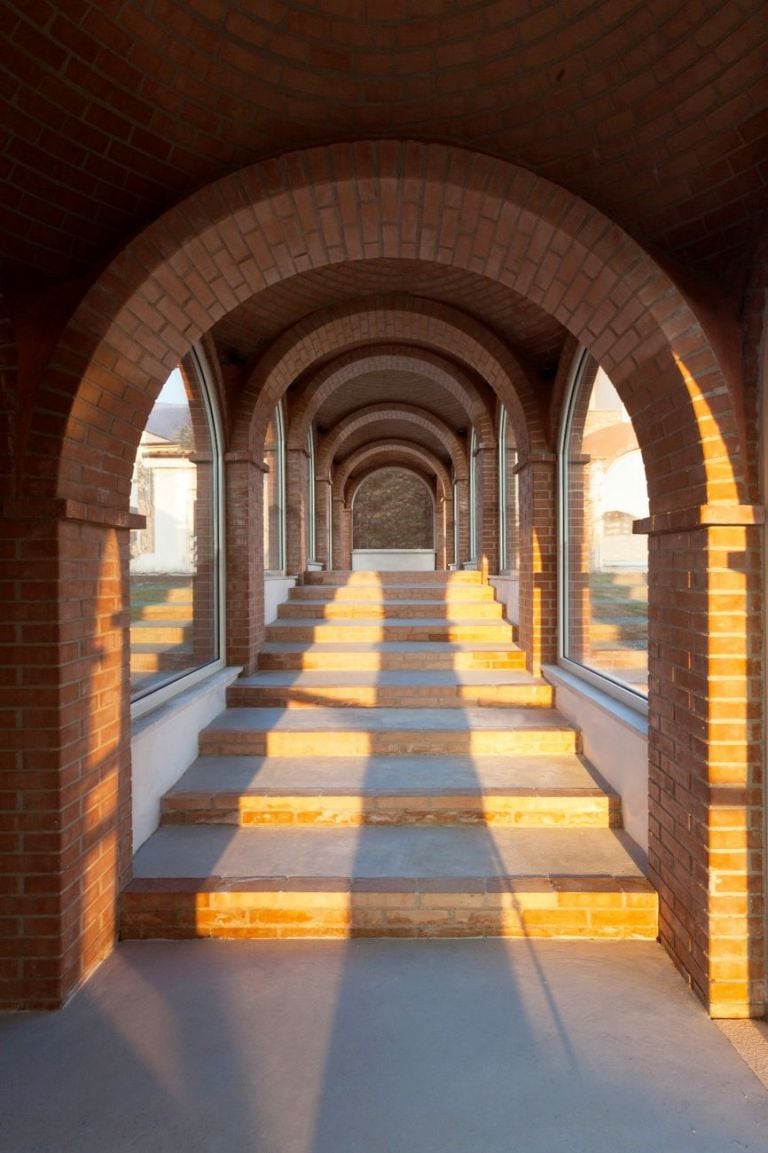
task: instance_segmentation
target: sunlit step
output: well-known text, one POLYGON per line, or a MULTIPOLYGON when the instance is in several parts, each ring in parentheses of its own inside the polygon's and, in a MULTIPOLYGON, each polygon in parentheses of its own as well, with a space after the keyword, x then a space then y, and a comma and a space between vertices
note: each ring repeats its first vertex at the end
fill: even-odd
POLYGON ((164 621, 132 622, 130 630, 131 645, 184 644, 192 639, 193 627, 191 623, 184 624, 173 621, 162 620, 164 621))
POLYGON ((132 607, 131 616, 133 621, 174 621, 191 622, 193 618, 193 604, 189 602, 176 602, 132 607))
POLYGON ((513 755, 529 753, 575 753, 580 751, 579 735, 559 713, 551 709, 433 708, 403 709, 320 708, 309 709, 234 708, 219 715, 200 734, 200 755, 335 756, 430 754, 470 754, 513 755))
POLYGON ((178 937, 322 937, 387 936, 463 937, 468 936, 652 939, 657 935, 657 898, 634 859, 624 836, 610 829, 411 828, 243 829, 212 825, 192 827, 163 826, 146 842, 134 860, 134 879, 122 895, 121 935, 125 938, 178 937))
POLYGON ((320 642, 434 641, 449 642, 476 641, 496 642, 501 645, 512 643, 513 637, 512 627, 500 621, 465 621, 458 623, 432 618, 415 618, 405 621, 384 620, 380 621, 362 620, 351 622, 315 622, 304 620, 284 620, 267 626, 266 633, 269 641, 320 642))
POLYGON ((493 586, 474 583, 457 585, 447 588, 440 584, 414 584, 390 584, 386 586, 355 584, 351 586, 332 586, 325 584, 295 586, 289 593, 290 600, 312 601, 316 600, 332 602, 347 601, 389 601, 414 598, 451 604, 456 601, 461 604, 493 601, 495 596, 493 586))
POLYGON ((519 670, 483 671, 427 671, 422 668, 412 671, 362 671, 358 668, 349 672, 262 672, 241 678, 229 688, 227 698, 230 707, 249 706, 285 707, 289 708, 321 706, 402 707, 461 707, 468 705, 491 707, 514 706, 552 706, 553 690, 547 682, 519 670))
POLYGON ((472 602, 453 602, 449 604, 438 601, 402 600, 371 602, 306 602, 288 601, 281 604, 278 609, 278 619, 306 619, 319 618, 333 620, 411 619, 418 618, 446 619, 455 621, 502 620, 502 606, 494 601, 472 602))
POLYGON ((462 570, 453 572, 437 571, 395 571, 389 572, 374 570, 327 570, 307 572, 303 576, 303 584, 317 584, 337 586, 369 585, 373 584, 382 586, 403 584, 438 585, 451 587, 457 585, 482 584, 482 577, 480 571, 470 570, 462 570))
POLYGON ((602 786, 579 757, 563 755, 546 757, 407 757, 307 758, 199 757, 162 801, 162 822, 171 824, 294 825, 356 826, 361 825, 453 825, 486 824, 522 827, 618 827, 621 822, 620 799, 602 786))
POLYGON ((264 645, 259 654, 259 666, 263 669, 331 671, 357 670, 362 671, 391 670, 490 670, 507 669, 520 670, 525 667, 525 656, 514 644, 471 643, 399 642, 379 643, 309 643, 270 642, 264 645))
POLYGON ((192 648, 184 645, 164 644, 157 645, 137 645, 131 648, 130 661, 131 672, 138 672, 177 671, 187 667, 194 662, 194 654, 192 648))

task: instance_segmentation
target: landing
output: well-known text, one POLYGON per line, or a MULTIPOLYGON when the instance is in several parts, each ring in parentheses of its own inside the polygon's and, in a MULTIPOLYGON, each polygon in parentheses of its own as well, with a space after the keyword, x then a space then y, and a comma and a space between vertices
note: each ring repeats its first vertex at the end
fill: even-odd
POLYGON ((768 1149, 768 1094, 690 994, 659 946, 649 943, 370 940, 351 942, 156 942, 123 944, 63 1013, 0 1018, 0 1150, 43 1153, 217 1153, 422 1153, 656 1153, 722 1153, 743 1148, 762 1153, 768 1149))

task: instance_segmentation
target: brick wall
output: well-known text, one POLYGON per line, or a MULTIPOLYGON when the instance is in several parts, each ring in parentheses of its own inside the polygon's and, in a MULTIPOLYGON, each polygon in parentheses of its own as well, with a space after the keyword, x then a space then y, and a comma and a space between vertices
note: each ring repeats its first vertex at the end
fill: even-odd
POLYGON ((356 490, 353 506, 353 524, 352 547, 367 549, 430 549, 435 547, 435 510, 434 499, 427 490, 424 483, 414 474, 401 469, 384 468, 378 470, 365 478, 356 490))

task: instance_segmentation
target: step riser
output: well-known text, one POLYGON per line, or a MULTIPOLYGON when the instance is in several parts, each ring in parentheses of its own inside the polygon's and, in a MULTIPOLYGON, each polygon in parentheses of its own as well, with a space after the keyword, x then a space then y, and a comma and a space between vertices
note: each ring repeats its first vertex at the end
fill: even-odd
POLYGON ((599 794, 592 796, 459 796, 447 794, 431 796, 378 795, 364 798, 346 795, 298 796, 272 796, 183 794, 164 798, 161 823, 179 825, 222 824, 240 826, 307 826, 351 827, 393 825, 429 826, 484 825, 527 828, 598 827, 621 827, 620 799, 599 794))
POLYGON ((549 685, 426 687, 407 689, 390 687, 288 688, 233 687, 228 690, 227 701, 229 707, 275 707, 286 708, 331 707, 335 706, 412 708, 425 707, 460 708, 464 706, 499 707, 553 707, 553 691, 549 685))
POLYGON ((545 883, 544 891, 513 888, 509 892, 462 891, 314 892, 240 891, 125 892, 122 901, 121 936, 125 939, 160 938, 215 938, 226 939, 392 937, 472 937, 655 940, 658 930, 657 900, 652 892, 560 892, 545 883))
POLYGON ((524 654, 516 651, 504 653, 503 648, 497 653, 431 653, 425 656, 409 653, 347 653, 343 652, 316 654, 306 652, 290 653, 262 653, 259 657, 259 667, 266 671, 326 671, 330 672, 353 671, 411 671, 415 670, 434 671, 446 671, 522 670, 526 667, 524 654))
POLYGON ((268 626, 266 630, 268 642, 319 643, 435 642, 458 643, 469 642, 498 643, 501 648, 514 642, 510 626, 494 623, 473 625, 453 624, 436 624, 425 626, 410 623, 398 624, 384 621, 380 624, 370 626, 333 624, 301 625, 291 626, 275 624, 268 626))
POLYGON ((493 602, 473 605, 448 605, 438 602, 428 605, 409 605, 405 603, 395 605, 336 603, 321 604, 292 602, 283 602, 278 609, 278 619, 312 619, 348 621, 361 620, 407 620, 426 616, 458 621, 503 620, 501 606, 493 602))
POLYGON ((392 755, 457 755, 468 754, 481 755, 566 754, 580 752, 578 735, 570 730, 525 730, 504 732, 497 730, 453 732, 430 731, 350 732, 224 731, 207 730, 200 733, 200 755, 228 756, 246 755, 284 757, 392 755))

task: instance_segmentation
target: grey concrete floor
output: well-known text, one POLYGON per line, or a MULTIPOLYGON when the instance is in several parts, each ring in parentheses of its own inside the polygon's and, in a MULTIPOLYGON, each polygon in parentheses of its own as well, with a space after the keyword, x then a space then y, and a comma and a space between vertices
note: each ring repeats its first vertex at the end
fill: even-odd
POLYGON ((344 942, 155 942, 123 944, 62 1013, 0 1018, 0 1153, 500 1153, 727 1153, 732 1150, 768 1151, 768 1093, 692 997, 657 944, 475 941, 371 941, 344 942))

